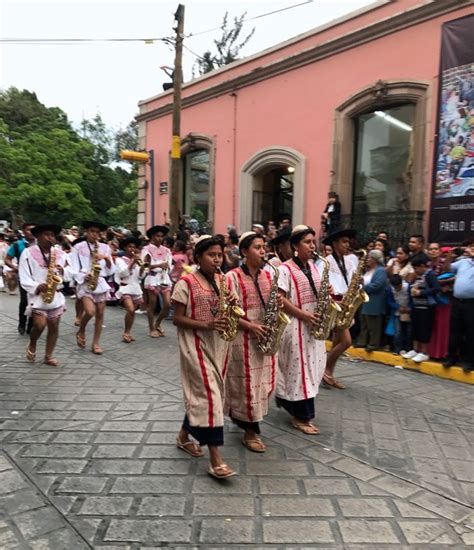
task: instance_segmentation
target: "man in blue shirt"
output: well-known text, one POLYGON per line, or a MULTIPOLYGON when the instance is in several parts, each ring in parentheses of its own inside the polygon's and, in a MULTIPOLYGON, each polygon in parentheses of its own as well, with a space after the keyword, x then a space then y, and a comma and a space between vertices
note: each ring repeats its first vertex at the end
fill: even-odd
MULTIPOLYGON (((25 223, 22 227, 24 238, 18 240, 11 245, 7 253, 5 260, 5 264, 11 268, 14 272, 18 274, 18 267, 21 254, 27 247, 35 243, 35 238, 31 231, 35 226, 35 224, 29 223, 25 223), (13 261, 16 257, 16 262, 13 261)), ((27 328, 27 318, 25 314, 25 310, 27 306, 27 292, 21 287, 20 280, 19 282, 20 295, 18 331, 22 336, 26 330, 29 335, 32 325, 32 321, 30 317, 27 328)))
POLYGON ((463 243, 466 253, 459 260, 451 264, 452 257, 448 257, 445 267, 445 271, 450 271, 456 274, 453 294, 451 316, 450 337, 448 357, 443 364, 446 368, 457 364, 459 356, 461 360, 460 365, 467 372, 474 371, 474 237, 463 243))

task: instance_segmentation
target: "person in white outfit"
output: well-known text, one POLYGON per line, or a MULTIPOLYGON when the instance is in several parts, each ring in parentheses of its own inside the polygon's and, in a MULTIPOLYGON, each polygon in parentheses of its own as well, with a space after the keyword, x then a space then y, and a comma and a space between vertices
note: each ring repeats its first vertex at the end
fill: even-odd
POLYGON ((115 280, 119 287, 115 294, 122 306, 126 311, 124 332, 121 339, 125 343, 130 343, 135 340, 131 333, 135 317, 135 312, 143 302, 143 292, 141 286, 141 282, 145 273, 143 262, 140 260, 139 251, 141 243, 140 239, 135 237, 129 237, 120 241, 120 248, 125 251, 125 255, 116 258, 116 265, 115 280))
POLYGON ((87 325, 91 318, 95 317, 94 333, 91 350, 94 354, 103 354, 99 343, 102 330, 106 302, 109 296, 110 287, 105 279, 115 273, 115 265, 111 256, 109 246, 105 243, 99 242, 101 232, 108 228, 105 224, 95 221, 83 222, 86 238, 74 246, 70 256, 70 261, 74 279, 76 283, 76 293, 77 299, 82 301, 84 313, 81 318, 79 329, 76 335, 77 345, 83 349, 86 345, 86 338, 85 333, 87 325), (93 267, 97 263, 99 267, 97 284, 94 283, 93 267))
POLYGON ((36 353, 37 343, 46 326, 48 330, 47 336, 44 363, 51 366, 58 366, 59 362, 52 357, 58 336, 60 319, 65 310, 65 296, 59 291, 66 261, 66 254, 59 248, 55 246, 56 240, 61 231, 61 227, 54 224, 44 224, 32 228, 32 234, 37 238, 37 243, 26 248, 20 257, 19 268, 19 276, 22 288, 27 292, 27 300, 26 315, 32 318, 33 323, 26 355, 27 359, 31 362, 36 361, 36 353), (56 285, 47 286, 52 275, 58 277, 56 285))

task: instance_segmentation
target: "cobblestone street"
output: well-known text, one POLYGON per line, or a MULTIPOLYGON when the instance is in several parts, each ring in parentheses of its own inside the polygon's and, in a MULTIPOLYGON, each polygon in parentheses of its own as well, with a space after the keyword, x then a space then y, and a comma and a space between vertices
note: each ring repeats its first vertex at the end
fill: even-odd
MULTIPOLYGON (((165 323, 166 337, 156 340, 146 337, 145 317, 137 316, 135 331, 137 341, 128 345, 121 342, 123 312, 117 308, 107 308, 102 344, 105 352, 101 357, 76 347, 73 320, 74 300, 67 299, 69 310, 62 320, 57 357, 63 365, 58 369, 25 360, 27 337, 18 335, 16 318, 17 298, 0 294, 0 548, 44 550, 187 548, 262 548, 389 549, 474 546, 473 387, 386 366, 346 360, 339 365, 338 377, 349 386, 345 391, 323 389, 316 400, 317 422, 322 434, 316 437, 304 436, 291 428, 288 415, 274 407, 263 424, 263 437, 269 448, 264 455, 250 453, 243 446, 238 428, 227 424, 224 457, 240 475, 227 481, 217 481, 206 475, 207 459, 192 459, 175 447, 175 437, 183 416, 178 350, 174 326, 165 323)), ((41 338, 37 353, 41 359, 45 340, 41 338)))

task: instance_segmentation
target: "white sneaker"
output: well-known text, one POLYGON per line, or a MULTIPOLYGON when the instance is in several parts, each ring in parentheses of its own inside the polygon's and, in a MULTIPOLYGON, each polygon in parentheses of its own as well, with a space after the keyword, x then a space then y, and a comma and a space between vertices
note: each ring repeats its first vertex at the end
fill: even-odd
POLYGON ((420 352, 413 357, 412 358, 413 361, 419 363, 430 360, 429 359, 429 356, 420 352))
POLYGON ((401 354, 405 359, 411 359, 417 355, 418 354, 415 350, 411 350, 411 351, 401 354))
POLYGON ((398 355, 403 356, 408 352, 405 350, 401 350, 398 355))

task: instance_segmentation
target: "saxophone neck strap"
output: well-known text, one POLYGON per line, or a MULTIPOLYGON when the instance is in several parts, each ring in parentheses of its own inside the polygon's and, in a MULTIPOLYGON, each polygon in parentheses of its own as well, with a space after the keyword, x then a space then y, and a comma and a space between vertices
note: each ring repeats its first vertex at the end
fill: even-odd
POLYGON ((340 258, 334 250, 332 253, 332 255, 347 285, 349 285, 347 270, 345 265, 344 258, 342 255, 340 258))
POLYGON ((47 256, 40 245, 38 245, 38 247, 40 250, 42 256, 45 263, 45 267, 49 269, 52 255, 52 246, 49 250, 49 254, 47 256))
POLYGON ((311 269, 309 264, 304 265, 302 261, 298 256, 294 256, 293 259, 294 262, 307 278, 314 295, 317 300, 318 296, 318 293, 312 275, 311 269))
POLYGON ((256 272, 255 277, 252 276, 248 267, 244 262, 241 266, 241 268, 245 275, 246 275, 251 278, 256 289, 261 303, 264 308, 266 307, 265 301, 262 293, 258 279, 262 268, 258 267, 256 272))

